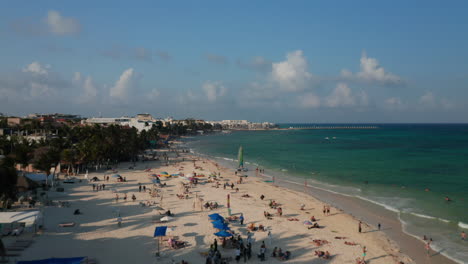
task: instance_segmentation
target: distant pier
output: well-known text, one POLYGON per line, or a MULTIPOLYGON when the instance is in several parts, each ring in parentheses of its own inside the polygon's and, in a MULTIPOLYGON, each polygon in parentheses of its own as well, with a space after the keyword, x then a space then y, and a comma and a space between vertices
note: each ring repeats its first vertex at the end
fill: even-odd
POLYGON ((376 129, 380 128, 378 126, 370 125, 332 125, 328 126, 324 125, 296 125, 286 128, 282 128, 291 130, 296 129, 294 130, 305 129, 376 129))

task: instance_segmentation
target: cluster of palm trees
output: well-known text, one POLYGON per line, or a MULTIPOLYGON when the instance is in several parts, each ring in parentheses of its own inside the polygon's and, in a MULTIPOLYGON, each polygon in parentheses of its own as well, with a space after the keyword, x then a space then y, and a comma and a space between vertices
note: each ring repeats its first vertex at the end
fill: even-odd
MULTIPOLYGON (((188 125, 176 124, 165 126, 160 123, 154 124, 150 129, 140 132, 135 128, 124 127, 115 125, 105 126, 73 126, 63 125, 54 129, 54 135, 37 141, 31 141, 20 135, 0 136, 0 154, 4 154, 4 162, 0 163, 0 174, 1 185, 0 194, 11 196, 10 190, 15 187, 11 185, 16 183, 16 175, 6 175, 7 167, 19 164, 24 168, 32 164, 35 169, 42 171, 49 175, 51 171, 59 162, 63 166, 67 166, 70 171, 83 170, 90 168, 108 167, 122 161, 135 161, 142 151, 150 147, 154 147, 154 143, 158 141, 159 135, 166 134, 177 136, 184 135, 199 130, 212 130, 210 125, 198 125, 194 122, 188 122, 188 125), (10 178, 5 181, 5 186, 2 178, 10 178)), ((20 130, 25 128, 18 127, 15 129, 20 130)))

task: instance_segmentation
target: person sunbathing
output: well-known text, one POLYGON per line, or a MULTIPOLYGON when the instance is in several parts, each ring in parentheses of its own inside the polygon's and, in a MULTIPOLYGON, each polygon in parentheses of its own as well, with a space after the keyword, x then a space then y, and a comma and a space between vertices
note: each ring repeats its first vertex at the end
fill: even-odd
POLYGON ((324 256, 325 256, 325 252, 323 251, 315 251, 315 256, 320 257, 320 258, 324 256))
POLYGON ((256 229, 256 228, 254 223, 250 223, 247 227, 248 230, 255 231, 256 229))
POLYGON ((271 219, 272 215, 268 212, 264 211, 264 215, 267 219, 271 219))
POLYGON ((297 218, 289 218, 286 220, 291 221, 299 221, 299 219, 297 218))
POLYGON ((310 220, 312 222, 313 222, 317 221, 315 217, 313 215, 310 220))
POLYGON ((322 257, 325 259, 329 259, 330 257, 330 253, 327 251, 326 251, 324 256, 322 257))
POLYGON ((344 237, 336 236, 335 239, 347 239, 347 237, 344 237))
POLYGON ((353 246, 356 245, 358 244, 354 242, 351 242, 345 241, 344 244, 353 246))
POLYGON ((248 194, 244 194, 244 195, 241 196, 247 198, 248 198, 252 197, 248 194))
POLYGON ((308 227, 308 229, 316 228, 320 228, 321 227, 317 224, 319 223, 314 223, 313 225, 308 227))
POLYGON ((366 264, 365 260, 360 259, 362 258, 357 258, 356 260, 356 264, 366 264))
POLYGON ((259 231, 266 231, 265 227, 261 224, 260 224, 258 228, 259 231))
POLYGON ((281 260, 289 260, 290 256, 291 256, 291 252, 290 251, 286 251, 281 258, 281 260))

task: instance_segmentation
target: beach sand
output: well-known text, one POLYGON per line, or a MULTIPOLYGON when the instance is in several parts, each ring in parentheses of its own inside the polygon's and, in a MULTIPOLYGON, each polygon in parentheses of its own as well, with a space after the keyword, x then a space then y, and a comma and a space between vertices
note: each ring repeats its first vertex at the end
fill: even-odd
MULTIPOLYGON (((34 237, 35 243, 13 260, 29 260, 56 257, 66 257, 87 256, 95 259, 100 263, 171 263, 183 260, 193 263, 206 263, 202 254, 207 252, 215 237, 213 233, 217 231, 211 226, 208 215, 216 212, 224 216, 229 214, 225 203, 229 193, 232 215, 244 214, 245 222, 243 226, 236 222, 230 224, 231 229, 246 238, 247 231, 246 227, 248 223, 262 224, 272 232, 271 241, 265 232, 253 232, 252 258, 246 262, 253 263, 261 263, 257 257, 260 247, 261 241, 265 241, 267 248, 267 263, 356 263, 356 258, 362 257, 362 247, 367 246, 367 263, 380 264, 390 264, 399 262, 414 263, 409 257, 401 252, 398 246, 382 232, 376 231, 374 227, 363 224, 363 233, 358 233, 358 220, 332 207, 330 216, 324 216, 322 212, 324 203, 308 195, 287 189, 274 186, 260 178, 249 177, 241 184, 236 184, 234 190, 221 186, 216 188, 214 183, 199 184, 190 190, 190 199, 180 199, 175 195, 182 193, 180 182, 188 182, 182 178, 162 178, 162 183, 166 183, 168 187, 160 188, 162 197, 151 198, 148 191, 152 186, 149 174, 166 171, 171 174, 182 172, 186 174, 193 172, 207 176, 212 172, 221 173, 221 185, 225 182, 237 182, 238 178, 231 169, 220 167, 213 161, 186 155, 175 158, 174 153, 168 152, 172 158, 168 167, 161 161, 137 163, 135 169, 128 170, 129 164, 123 162, 117 170, 119 174, 126 178, 128 182, 117 182, 115 178, 110 178, 109 182, 99 181, 107 186, 104 191, 93 191, 92 184, 84 180, 80 183, 62 185, 65 189, 65 193, 49 192, 49 199, 71 202, 71 207, 43 207, 45 219, 43 232, 34 237), (172 249, 163 241, 160 245, 160 258, 156 256, 158 242, 153 236, 155 227, 164 225, 171 227, 170 234, 189 244, 186 248, 172 249), (284 261, 271 257, 272 247, 279 247, 292 253, 290 260, 284 261), (214 210, 201 210, 199 203, 194 207, 197 196, 205 201, 215 201, 221 206, 214 210), (166 225, 152 221, 168 208, 176 215, 166 225), (322 228, 309 230, 302 222, 308 220, 314 215, 322 228), (271 198, 281 204, 283 211, 282 217, 276 215, 276 211, 267 206, 271 198), (320 259, 313 255, 315 250, 329 251, 333 257, 328 260, 320 259), (149 200, 157 202, 158 206, 142 207, 139 203, 149 200), (73 227, 59 227, 58 223, 72 221, 77 224, 73 227), (328 244, 317 246, 313 244, 314 239, 327 240, 328 244), (272 220, 267 220, 264 216, 263 211, 273 213, 272 220), (119 212, 123 220, 122 226, 118 227, 116 220, 119 212), (138 192, 139 183, 147 187, 147 192, 138 192), (113 189, 120 195, 119 202, 115 200, 113 189), (82 215, 73 215, 74 209, 80 209, 82 215), (344 241, 355 242, 355 246, 345 245, 344 241), (131 199, 132 193, 138 198, 134 203, 131 199), (125 192, 128 196, 126 203, 122 199, 125 192), (300 210, 300 204, 305 204, 305 210, 300 210), (288 221, 288 218, 296 218, 300 221, 288 221), (152 172, 145 172, 145 168, 152 168, 152 172), (261 194, 266 195, 264 200, 259 199, 261 194), (346 237, 346 239, 335 239, 335 237, 346 237), (201 159, 194 163, 191 159, 201 159), (241 197, 249 193, 249 198, 241 197)), ((235 257, 235 250, 219 248, 223 257, 235 257)), ((89 173, 89 179, 95 176, 102 180, 105 173, 89 173)), ((428 263, 439 263, 428 259, 428 263)), ((12 242, 5 239, 5 244, 12 242)), ((425 253, 421 246, 421 254, 425 253)), ((203 182, 207 177, 200 178, 203 182)))

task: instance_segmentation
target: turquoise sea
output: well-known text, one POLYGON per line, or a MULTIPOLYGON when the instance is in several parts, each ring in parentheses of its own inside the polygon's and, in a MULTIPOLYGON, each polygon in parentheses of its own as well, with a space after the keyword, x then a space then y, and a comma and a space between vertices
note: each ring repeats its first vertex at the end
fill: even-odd
MULTIPOLYGON (((433 249, 443 249, 443 254, 462 263, 468 259, 468 241, 462 242, 459 235, 462 230, 468 231, 468 124, 417 124, 391 125, 378 125, 378 129, 277 130, 263 131, 239 131, 201 136, 190 139, 187 144, 196 152, 234 162, 237 157, 238 148, 242 144, 244 151, 244 160, 249 163, 251 168, 259 167, 265 169, 265 173, 276 177, 292 179, 302 182, 306 180, 313 186, 356 197, 379 204, 390 210, 397 212, 405 232, 419 238, 425 235, 434 239, 433 249), (444 201, 447 196, 454 201, 448 202, 444 201)), ((282 125, 287 128, 293 124, 282 125)))

